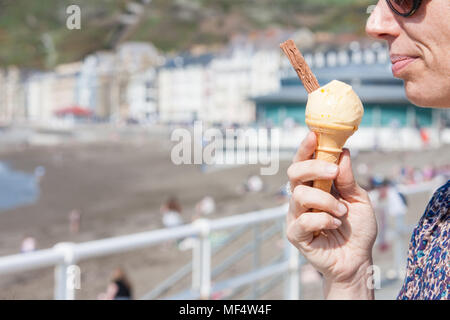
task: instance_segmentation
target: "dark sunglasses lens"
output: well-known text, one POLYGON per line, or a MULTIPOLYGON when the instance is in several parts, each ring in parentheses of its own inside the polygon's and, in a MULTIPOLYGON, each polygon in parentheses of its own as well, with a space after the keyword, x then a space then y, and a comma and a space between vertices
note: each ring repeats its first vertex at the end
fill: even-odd
POLYGON ((402 14, 406 14, 413 10, 414 6, 414 0, 389 0, 389 1, 394 9, 400 13, 402 14))

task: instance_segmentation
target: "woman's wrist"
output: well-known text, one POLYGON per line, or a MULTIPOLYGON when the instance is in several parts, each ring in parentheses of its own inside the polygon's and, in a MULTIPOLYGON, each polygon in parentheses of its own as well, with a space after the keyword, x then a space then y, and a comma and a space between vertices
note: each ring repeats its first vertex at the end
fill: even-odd
POLYGON ((336 300, 374 300, 374 292, 372 284, 372 260, 368 260, 367 262, 363 263, 353 275, 347 279, 343 280, 328 279, 324 277, 324 295, 325 299, 336 300))

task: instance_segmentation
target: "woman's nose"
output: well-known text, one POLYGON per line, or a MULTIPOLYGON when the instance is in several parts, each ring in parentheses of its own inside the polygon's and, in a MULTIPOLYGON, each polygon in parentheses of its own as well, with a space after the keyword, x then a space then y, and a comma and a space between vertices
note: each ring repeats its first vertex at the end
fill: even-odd
POLYGON ((367 21, 366 26, 366 33, 370 36, 376 39, 387 40, 390 38, 398 36, 399 31, 400 27, 393 13, 390 9, 385 0, 379 0, 367 21))

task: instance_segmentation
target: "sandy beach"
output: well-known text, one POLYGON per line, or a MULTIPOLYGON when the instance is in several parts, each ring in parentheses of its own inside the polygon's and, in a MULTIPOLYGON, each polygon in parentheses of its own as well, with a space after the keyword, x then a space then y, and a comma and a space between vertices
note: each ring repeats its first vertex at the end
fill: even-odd
MULTIPOLYGON (((17 170, 31 173, 38 166, 45 166, 46 173, 40 182, 40 197, 36 203, 0 212, 0 256, 19 253, 21 240, 27 235, 36 238, 38 249, 47 248, 64 241, 79 242, 162 228, 160 206, 169 196, 174 195, 180 200, 185 221, 190 222, 195 212, 195 204, 206 195, 212 196, 216 202, 216 210, 211 219, 281 205, 280 199, 276 195, 279 188, 287 181, 286 170, 291 161, 281 160, 279 174, 271 176, 262 176, 265 186, 264 191, 257 193, 242 193, 242 185, 251 174, 259 174, 259 165, 249 165, 219 170, 208 170, 203 174, 199 165, 174 165, 170 160, 170 151, 173 144, 165 135, 150 135, 144 131, 94 143, 84 143, 73 141, 51 146, 28 146, 0 151, 0 160, 17 170), (68 213, 75 209, 81 213, 81 232, 76 235, 69 234, 68 213)), ((111 269, 119 265, 126 269, 133 284, 135 297, 140 297, 184 264, 190 262, 191 251, 179 251, 174 247, 158 246, 142 250, 85 261, 79 264, 82 274, 81 290, 77 290, 77 299, 96 299, 97 295, 105 289, 111 269)), ((30 272, 0 276, 0 299, 51 299, 53 295, 53 269, 49 268, 30 272)), ((354 159, 354 168, 364 162, 372 171, 389 175, 398 163, 405 163, 419 167, 428 164, 443 165, 450 154, 450 146, 425 152, 361 153, 354 159)), ((429 195, 421 194, 410 199, 407 220, 409 224, 415 224, 425 208, 429 195)), ((282 239, 278 236, 263 247, 263 261, 268 261, 282 245, 282 239)), ((250 269, 251 257, 247 257, 230 269, 226 275, 236 274, 250 269)), ((304 298, 321 298, 320 283, 302 291, 304 298)), ((190 279, 186 279, 166 294, 173 293, 189 284, 190 279)), ((247 234, 232 245, 241 246, 252 234, 247 234)), ((391 252, 378 255, 381 261, 389 261, 391 252)), ((358 175, 358 180, 365 185, 367 176, 358 175)), ((266 297, 279 298, 272 293, 266 297)), ((277 291, 282 292, 282 285, 277 291)))

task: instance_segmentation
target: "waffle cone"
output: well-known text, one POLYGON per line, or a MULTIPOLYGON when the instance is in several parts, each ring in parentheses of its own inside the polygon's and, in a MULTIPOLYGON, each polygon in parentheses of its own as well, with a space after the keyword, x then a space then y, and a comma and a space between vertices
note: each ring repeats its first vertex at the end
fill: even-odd
MULTIPOLYGON (((315 152, 315 159, 322 160, 331 163, 337 164, 344 145, 347 140, 358 128, 348 126, 325 123, 321 123, 320 121, 310 120, 306 119, 306 122, 312 131, 316 133, 318 142, 316 151, 315 152)), ((317 188, 329 193, 333 184, 333 180, 315 180, 312 187, 317 188)), ((321 231, 316 231, 313 236, 318 236, 321 231)), ((318 212, 321 210, 315 210, 314 208, 313 212, 318 212)))

